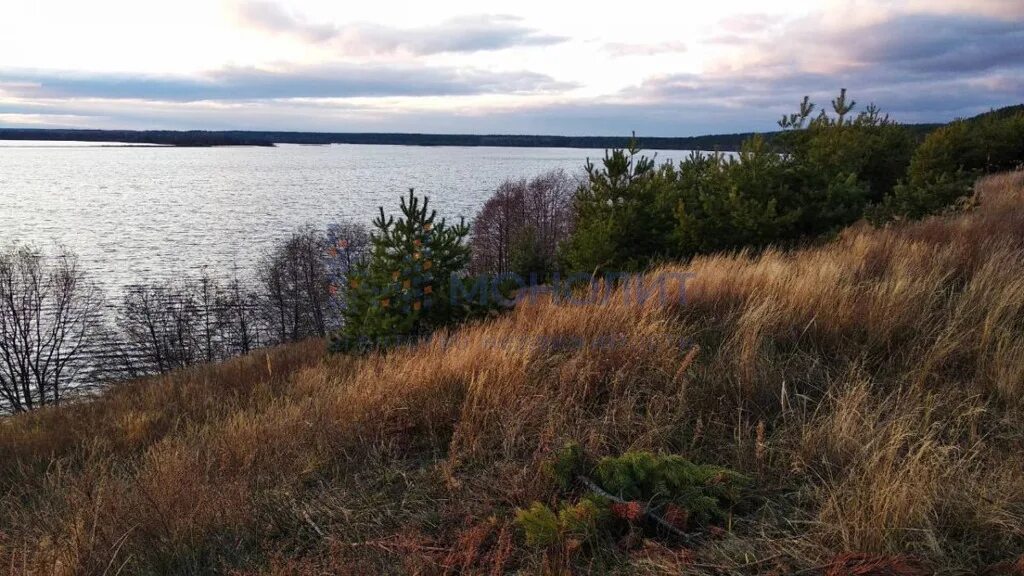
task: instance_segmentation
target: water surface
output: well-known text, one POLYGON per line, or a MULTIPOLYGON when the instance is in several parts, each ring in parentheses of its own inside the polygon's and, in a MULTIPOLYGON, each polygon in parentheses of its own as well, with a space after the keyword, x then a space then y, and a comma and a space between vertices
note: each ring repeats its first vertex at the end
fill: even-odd
POLYGON ((194 148, 103 145, 94 143, 34 142, 0 142, 0 243, 18 240, 48 246, 58 242, 76 251, 95 280, 109 292, 125 284, 194 272, 206 265, 213 271, 250 270, 263 249, 306 222, 320 227, 343 218, 369 224, 381 204, 391 211, 410 186, 429 196, 441 215, 471 219, 498 184, 506 178, 529 177, 552 168, 562 168, 577 176, 587 158, 601 159, 603 150, 535 148, 378 146, 360 145, 194 148))

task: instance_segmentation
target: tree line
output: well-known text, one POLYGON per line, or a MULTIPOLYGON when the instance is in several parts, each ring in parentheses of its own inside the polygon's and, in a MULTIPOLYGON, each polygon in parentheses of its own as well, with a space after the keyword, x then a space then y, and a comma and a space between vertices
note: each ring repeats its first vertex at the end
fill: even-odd
MULTIPOLYGON (((429 134, 407 133, 339 133, 248 131, 203 131, 47 129, 0 129, 0 140, 23 140, 113 142, 195 147, 218 146, 272 146, 276 144, 293 144, 316 145, 339 144, 441 146, 546 147, 581 148, 599 149, 626 147, 630 136, 592 136, 429 134)), ((645 137, 644 144, 649 149, 678 150, 706 150, 737 151, 744 140, 755 134, 747 132, 683 137, 645 137)), ((934 124, 917 124, 907 126, 920 138, 940 125, 934 124)), ((778 133, 765 133, 769 140, 778 133)))

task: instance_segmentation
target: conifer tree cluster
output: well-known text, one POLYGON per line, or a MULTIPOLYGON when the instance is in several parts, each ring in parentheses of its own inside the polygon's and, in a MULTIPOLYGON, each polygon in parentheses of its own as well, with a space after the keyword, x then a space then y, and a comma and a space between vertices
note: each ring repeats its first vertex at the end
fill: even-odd
POLYGON ((868 207, 882 202, 904 176, 915 146, 913 135, 872 104, 860 110, 844 88, 827 108, 819 108, 806 96, 797 110, 778 121, 783 131, 769 138, 758 135, 745 140, 737 154, 694 152, 677 164, 656 165, 652 159, 642 156, 635 142, 627 149, 610 151, 600 166, 588 165, 588 179, 577 191, 575 233, 566 246, 567 263, 576 271, 641 269, 662 260, 686 259, 700 253, 773 245, 790 245, 833 232, 863 217, 868 207))
POLYGON ((370 257, 353 268, 345 288, 345 326, 331 338, 331 350, 336 351, 362 350, 387 347, 417 340, 439 327, 457 320, 462 310, 450 301, 449 286, 452 274, 459 274, 468 264, 470 251, 465 241, 470 229, 461 219, 457 225, 450 225, 442 218, 438 221, 436 211, 429 208, 429 197, 419 198, 411 188, 408 196, 400 201, 400 217, 387 216, 381 206, 379 216, 373 221, 370 257))

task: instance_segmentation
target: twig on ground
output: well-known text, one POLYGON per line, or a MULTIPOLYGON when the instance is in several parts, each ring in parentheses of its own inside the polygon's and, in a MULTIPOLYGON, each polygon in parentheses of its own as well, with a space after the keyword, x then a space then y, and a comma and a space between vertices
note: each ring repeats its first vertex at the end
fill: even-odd
MULTIPOLYGON (((698 537, 686 533, 676 527, 667 521, 648 507, 645 506, 642 513, 644 517, 652 521, 662 528, 676 536, 689 545, 695 544, 699 541, 698 537)), ((606 491, 593 481, 585 476, 577 475, 578 481, 587 488, 601 496, 619 504, 627 504, 625 500, 606 491)))

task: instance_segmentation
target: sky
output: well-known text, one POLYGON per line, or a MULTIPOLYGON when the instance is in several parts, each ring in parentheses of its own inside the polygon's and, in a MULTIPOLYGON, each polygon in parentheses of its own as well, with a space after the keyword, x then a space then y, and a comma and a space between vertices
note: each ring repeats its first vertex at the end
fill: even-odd
POLYGON ((0 7, 0 126, 129 129, 211 129, 597 135, 683 136, 773 129, 780 115, 793 111, 804 94, 824 105, 843 87, 861 107, 872 102, 901 122, 938 122, 1024 101, 1024 0, 778 0, 657 1, 629 2, 552 0, 504 2, 440 0, 414 2, 323 0, 5 0, 0 7))

